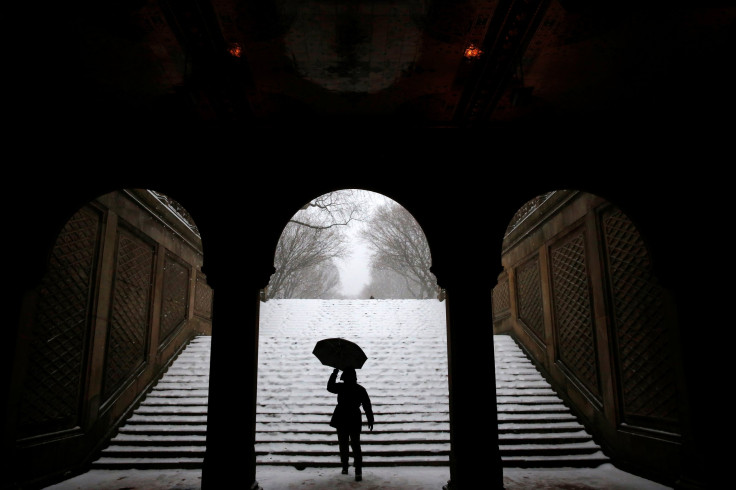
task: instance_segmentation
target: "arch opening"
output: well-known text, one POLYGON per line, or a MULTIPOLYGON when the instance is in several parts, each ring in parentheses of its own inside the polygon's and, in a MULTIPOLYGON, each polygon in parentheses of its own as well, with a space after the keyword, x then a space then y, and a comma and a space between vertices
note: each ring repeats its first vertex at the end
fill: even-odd
MULTIPOLYGON (((10 406, 14 407, 15 459, 21 479, 47 481, 92 467, 127 468, 124 457, 116 457, 114 448, 129 418, 148 417, 132 411, 151 397, 166 397, 168 403, 176 396, 156 386, 161 377, 196 337, 207 337, 211 334, 212 293, 202 272, 203 252, 198 229, 182 205, 165 194, 144 189, 120 189, 96 197, 79 208, 62 226, 51 247, 45 274, 26 304, 28 313, 22 317, 13 381, 10 406)), ((201 434, 206 433, 206 403, 208 364, 203 353, 191 367, 203 385, 201 434)), ((139 454, 153 467, 161 462, 146 452, 139 454)), ((135 438, 127 431, 125 445, 135 438)), ((198 454, 204 455, 204 444, 198 454)))
MULTIPOLYGON (((672 485, 679 477, 680 444, 684 431, 683 381, 681 377, 677 322, 672 299, 656 278, 648 246, 633 219, 612 202, 583 190, 555 190, 536 196, 521 206, 510 222, 503 239, 501 263, 504 267, 492 292, 494 340, 510 337, 600 445, 591 449, 602 452, 616 464, 646 478, 672 485), (647 451, 632 451, 632 439, 647 451)), ((514 466, 513 458, 506 456, 504 466, 514 466)))
MULTIPOLYGON (((256 463, 259 484, 266 486, 274 477, 271 468, 294 466, 294 482, 305 478, 305 467, 315 471, 321 466, 341 467, 336 431, 329 424, 335 405, 334 396, 325 389, 331 369, 311 353, 319 339, 340 337, 358 343, 369 358, 357 372, 358 382, 368 391, 375 420, 374 430, 362 426, 363 472, 380 471, 380 467, 411 464, 441 472, 438 484, 449 479, 449 412, 446 313, 441 291, 432 272, 430 248, 420 227, 407 210, 386 196, 362 190, 348 189, 320 196, 303 206, 287 224, 276 248, 273 276, 262 296, 259 317, 258 377, 256 425, 256 463), (327 290, 307 289, 328 267, 297 267, 287 262, 309 257, 316 264, 315 253, 295 256, 306 249, 325 252, 321 264, 330 263, 332 286, 327 290), (292 281, 306 287, 282 288, 290 271, 292 281), (395 258, 411 253, 412 262, 402 263, 395 258), (345 286, 354 274, 360 279, 349 287, 345 286), (316 243, 321 239, 333 240, 327 246, 316 243), (341 237, 334 229, 343 225, 341 237)), ((368 422, 364 411, 362 421, 368 422)))

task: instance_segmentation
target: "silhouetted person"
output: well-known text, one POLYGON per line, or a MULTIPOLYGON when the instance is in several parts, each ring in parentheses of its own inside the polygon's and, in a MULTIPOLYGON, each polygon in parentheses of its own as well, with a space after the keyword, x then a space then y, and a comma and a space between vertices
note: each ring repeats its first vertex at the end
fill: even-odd
POLYGON ((329 425, 337 429, 342 471, 343 475, 348 473, 349 459, 349 447, 352 447, 356 481, 362 481, 362 455, 360 441, 360 437, 362 425, 362 417, 360 409, 361 404, 366 415, 369 429, 373 430, 374 419, 371 402, 367 392, 362 386, 357 383, 357 376, 354 369, 344 370, 341 376, 342 383, 337 383, 336 379, 339 369, 334 369, 328 381, 327 388, 329 392, 337 394, 337 404, 329 425))

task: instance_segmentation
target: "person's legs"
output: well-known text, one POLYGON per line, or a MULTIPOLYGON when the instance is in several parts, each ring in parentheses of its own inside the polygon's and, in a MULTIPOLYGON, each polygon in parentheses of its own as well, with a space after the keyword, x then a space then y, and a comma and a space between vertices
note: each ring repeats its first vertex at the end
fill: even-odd
POLYGON ((337 430, 338 439, 340 456, 342 467, 342 474, 348 474, 349 458, 349 432, 345 430, 337 430))
POLYGON ((353 454, 354 463, 355 471, 355 477, 356 481, 360 481, 362 478, 362 453, 360 439, 360 431, 354 431, 350 433, 350 444, 352 448, 353 454))

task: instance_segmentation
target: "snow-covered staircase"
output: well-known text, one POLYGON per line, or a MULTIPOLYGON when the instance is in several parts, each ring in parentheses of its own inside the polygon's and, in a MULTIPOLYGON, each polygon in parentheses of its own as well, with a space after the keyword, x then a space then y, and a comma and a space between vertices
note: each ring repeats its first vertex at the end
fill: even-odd
MULTIPOLYGON (((272 300, 261 304, 256 433, 256 456, 258 465, 339 466, 336 432, 328 424, 337 397, 325 389, 332 369, 321 364, 311 353, 315 343, 324 337, 342 337, 358 342, 369 357, 358 375, 358 382, 366 388, 373 402, 375 421, 374 431, 363 430, 364 466, 449 465, 449 414, 445 303, 432 300, 272 300)), ((201 468, 205 451, 211 337, 201 336, 191 341, 101 454, 92 468, 105 469, 201 468)), ((609 461, 511 337, 497 334, 494 344, 501 458, 505 467, 594 467, 609 461)))
POLYGON ((609 461, 584 427, 561 400, 512 338, 507 335, 494 335, 494 342, 499 439, 502 460, 505 467, 596 467, 609 461))
POLYGON ((332 368, 322 365, 312 353, 316 341, 331 337, 341 337, 355 342, 363 348, 368 358, 363 368, 357 371, 359 383, 367 388, 375 415, 374 431, 364 430, 361 437, 364 466, 433 465, 448 465, 450 452, 446 337, 444 303, 430 300, 271 300, 262 304, 259 355, 256 449, 257 464, 304 466, 336 466, 340 464, 335 430, 328 425, 337 397, 325 389, 332 368))
POLYGON ((93 469, 126 469, 201 468, 204 456, 207 418, 211 336, 198 336, 191 341, 174 361, 162 378, 146 397, 102 452, 101 457, 92 464, 93 469))

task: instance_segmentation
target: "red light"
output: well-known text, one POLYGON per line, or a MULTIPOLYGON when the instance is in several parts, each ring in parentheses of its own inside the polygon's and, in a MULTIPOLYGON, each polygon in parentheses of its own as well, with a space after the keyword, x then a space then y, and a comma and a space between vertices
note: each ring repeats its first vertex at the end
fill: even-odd
POLYGON ((236 57, 240 57, 242 53, 242 47, 237 43, 232 43, 230 46, 228 51, 231 56, 236 57))
POLYGON ((466 58, 471 59, 479 59, 483 52, 477 47, 473 44, 471 43, 465 50, 464 55, 466 58))

